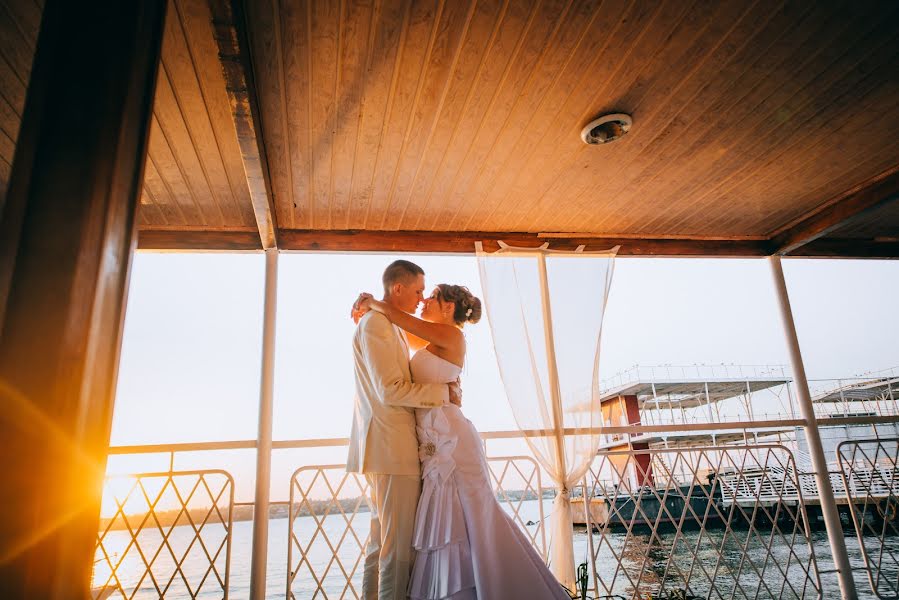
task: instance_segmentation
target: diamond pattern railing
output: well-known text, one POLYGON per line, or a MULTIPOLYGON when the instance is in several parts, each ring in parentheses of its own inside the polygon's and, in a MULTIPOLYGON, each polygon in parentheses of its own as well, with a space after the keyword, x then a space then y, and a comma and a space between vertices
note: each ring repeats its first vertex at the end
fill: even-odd
POLYGON ((843 483, 852 509, 851 513, 870 586, 875 596, 882 599, 899 599, 899 439, 873 439, 875 440, 844 441, 838 445, 836 452, 843 483))
POLYGON ((92 581, 93 597, 98 598, 181 597, 194 598, 211 595, 227 599, 233 526, 234 486, 230 473, 220 470, 188 471, 138 474, 107 479, 106 495, 116 508, 113 517, 102 520, 97 540, 92 581))
POLYGON ((291 477, 289 505, 287 599, 328 598, 359 598, 361 593, 361 567, 368 535, 370 505, 368 485, 363 475, 346 472, 344 465, 316 465, 300 467, 291 477))
POLYGON ((546 562, 547 550, 544 508, 542 498, 543 490, 540 465, 532 458, 527 456, 489 457, 488 462, 497 498, 504 506, 509 514, 522 530, 546 562), (537 499, 535 512, 528 515, 528 508, 534 510, 532 505, 524 503, 537 499))
POLYGON ((821 598, 821 585, 793 455, 782 446, 737 446, 731 447, 613 451, 599 453, 588 475, 586 497, 592 499, 591 520, 599 535, 593 535, 592 588, 597 597, 616 597, 791 598, 821 598))
MULTIPOLYGON (((345 472, 345 465, 314 465, 302 467, 293 473, 290 484, 288 543, 287 596, 289 600, 324 598, 361 598, 362 566, 369 530, 369 490, 364 475, 345 472)), ((527 501, 540 498, 542 491, 539 465, 530 457, 496 457, 488 459, 498 499, 544 557, 546 551, 542 501, 534 513, 529 515, 527 501)))

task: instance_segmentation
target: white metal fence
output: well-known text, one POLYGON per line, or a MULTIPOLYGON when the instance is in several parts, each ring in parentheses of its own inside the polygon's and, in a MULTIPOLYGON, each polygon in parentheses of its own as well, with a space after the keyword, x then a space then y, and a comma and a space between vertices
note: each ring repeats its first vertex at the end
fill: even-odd
MULTIPOLYGON (((820 561, 811 542, 805 504, 817 491, 806 459, 781 445, 737 445, 702 448, 664 448, 600 452, 574 501, 574 511, 596 534, 575 536, 576 556, 586 556, 587 589, 594 597, 653 598, 795 598, 824 597, 818 567, 820 561)), ((234 481, 228 472, 217 470, 174 470, 174 453, 255 448, 250 441, 117 448, 115 454, 170 454, 169 471, 126 476, 118 484, 111 517, 104 520, 98 539, 94 579, 95 597, 228 597, 235 509, 247 508, 234 501, 234 481)), ((342 465, 305 465, 292 474, 289 500, 278 502, 289 517, 287 575, 281 586, 287 598, 356 598, 361 592, 361 561, 368 531, 368 498, 364 478, 344 473, 342 465)), ((841 444, 839 454, 842 477, 831 477, 836 492, 854 506, 854 517, 872 589, 882 598, 895 598, 899 577, 897 449, 895 439, 841 444)), ((547 547, 543 508, 553 490, 544 488, 539 466, 528 456, 490 458, 497 496, 545 559, 547 547)), ((341 447, 346 439, 275 442, 275 449, 341 447)), ((521 438, 521 432, 493 432, 485 439, 521 438)), ((627 437, 645 427, 618 428, 627 437)))
MULTIPOLYGON (((312 598, 361 598, 362 565, 368 540, 370 503, 368 484, 363 476, 345 471, 344 465, 314 465, 301 467, 292 475, 290 485, 288 563, 286 597, 292 600, 312 598)), ((546 557, 546 544, 542 503, 538 502, 538 510, 533 522, 523 512, 523 503, 529 500, 540 499, 543 491, 539 466, 530 456, 490 457, 489 462, 497 497, 541 554, 546 557)))
POLYGON ((874 439, 842 442, 837 449, 837 456, 844 487, 850 501, 851 513, 864 563, 864 568, 873 592, 879 599, 899 599, 899 544, 890 542, 899 539, 899 439, 874 439))
POLYGON ((600 535, 589 537, 593 591, 597 597, 656 597, 750 598, 821 598, 821 584, 792 452, 781 446, 737 446, 721 447, 600 452, 585 483, 585 497, 592 510, 585 514, 600 535))
POLYGON ((228 598, 234 502, 234 483, 230 474, 221 470, 191 471, 134 474, 130 476, 112 478, 111 484, 118 489, 111 499, 115 505, 114 515, 103 520, 97 539, 92 587, 94 598, 133 598, 152 594, 160 596, 195 598, 213 593, 219 597, 228 598), (157 509, 163 506, 175 506, 164 511, 157 509), (126 535, 114 535, 121 531, 126 535))

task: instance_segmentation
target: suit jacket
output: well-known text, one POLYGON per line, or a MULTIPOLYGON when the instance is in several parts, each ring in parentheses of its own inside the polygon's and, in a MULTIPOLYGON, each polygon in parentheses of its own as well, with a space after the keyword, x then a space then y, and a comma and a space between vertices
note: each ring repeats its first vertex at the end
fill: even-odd
POLYGON ((347 467, 348 472, 411 475, 420 475, 414 409, 441 406, 448 401, 449 393, 447 384, 429 383, 412 383, 408 346, 404 334, 383 315, 371 310, 361 320, 356 330, 353 341, 356 389, 353 420, 347 467))

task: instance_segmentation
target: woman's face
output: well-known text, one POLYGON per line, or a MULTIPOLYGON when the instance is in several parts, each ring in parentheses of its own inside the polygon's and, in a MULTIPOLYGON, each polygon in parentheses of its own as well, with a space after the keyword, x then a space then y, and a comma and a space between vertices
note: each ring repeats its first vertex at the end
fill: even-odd
POLYGON ((453 307, 453 303, 446 303, 439 299, 439 288, 435 288, 429 297, 424 299, 421 317, 424 320, 432 322, 446 322, 448 316, 451 317, 453 307))

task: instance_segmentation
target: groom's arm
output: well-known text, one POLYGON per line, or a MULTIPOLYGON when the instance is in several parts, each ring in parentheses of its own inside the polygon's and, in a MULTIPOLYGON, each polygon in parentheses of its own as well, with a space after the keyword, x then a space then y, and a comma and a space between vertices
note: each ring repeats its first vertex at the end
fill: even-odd
POLYGON ((368 366, 372 378, 372 382, 376 387, 379 396, 386 405, 416 408, 427 408, 441 406, 447 403, 449 396, 449 388, 448 384, 432 383, 412 383, 405 378, 401 366, 397 361, 399 339, 392 325, 386 318, 373 317, 366 319, 360 326, 362 356, 368 366))

